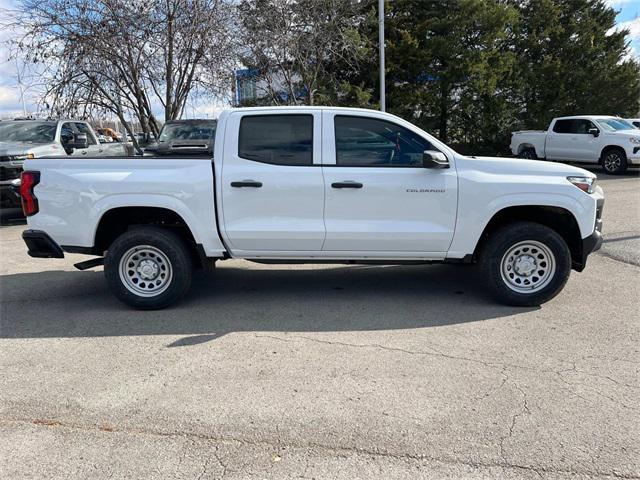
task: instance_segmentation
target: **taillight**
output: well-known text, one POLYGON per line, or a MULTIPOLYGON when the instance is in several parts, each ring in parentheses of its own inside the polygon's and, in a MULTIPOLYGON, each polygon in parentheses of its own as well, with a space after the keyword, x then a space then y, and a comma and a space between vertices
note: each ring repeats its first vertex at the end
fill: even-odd
POLYGON ((23 212, 25 216, 31 216, 38 213, 39 209, 38 201, 34 194, 33 190, 40 180, 40 172, 34 171, 22 171, 21 178, 20 193, 23 212))

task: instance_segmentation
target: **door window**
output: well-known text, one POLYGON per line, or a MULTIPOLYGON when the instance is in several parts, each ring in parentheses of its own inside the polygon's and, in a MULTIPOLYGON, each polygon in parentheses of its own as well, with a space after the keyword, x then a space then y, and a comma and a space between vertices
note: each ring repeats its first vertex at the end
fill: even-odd
POLYGON ((97 143, 96 139, 95 139, 91 130, 87 124, 80 122, 76 122, 75 125, 78 132, 82 134, 86 134, 88 141, 88 145, 96 145, 97 143))
POLYGON ((336 162, 337 166, 388 167, 422 167, 424 150, 435 150, 430 142, 411 131, 405 128, 390 122, 371 118, 352 116, 335 116, 336 162))
POLYGON ((238 156, 245 159, 277 165, 300 166, 308 166, 313 164, 313 115, 291 115, 279 114, 277 115, 266 115, 244 116, 240 124, 238 156))
POLYGON ((61 128, 61 144, 66 145, 73 142, 74 138, 74 132, 73 127, 71 123, 64 123, 61 128))
POLYGON ((555 133, 568 134, 589 134, 589 129, 593 128, 597 128, 594 123, 589 120, 585 119, 568 119, 566 120, 558 120, 555 124, 553 130, 555 133))

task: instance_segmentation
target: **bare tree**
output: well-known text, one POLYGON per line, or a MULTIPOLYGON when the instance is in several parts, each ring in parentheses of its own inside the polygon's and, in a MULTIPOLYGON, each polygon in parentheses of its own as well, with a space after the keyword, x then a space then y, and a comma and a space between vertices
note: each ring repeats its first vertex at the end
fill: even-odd
POLYGON ((242 38, 245 46, 243 61, 246 65, 257 70, 261 83, 265 85, 264 92, 267 102, 278 104, 283 103, 288 104, 305 103, 313 106, 317 94, 326 82, 337 83, 344 73, 331 68, 339 64, 342 69, 356 70, 364 52, 367 40, 358 33, 358 26, 362 23, 369 0, 242 0, 239 5, 242 38))
POLYGON ((14 22, 22 33, 14 43, 16 53, 31 62, 39 63, 48 88, 45 95, 56 113, 84 115, 106 112, 116 115, 132 135, 126 112, 137 120, 144 132, 158 134, 159 124, 154 112, 163 109, 165 121, 181 117, 189 94, 197 85, 211 91, 227 88, 230 66, 234 60, 232 35, 234 7, 231 0, 20 0, 14 22))

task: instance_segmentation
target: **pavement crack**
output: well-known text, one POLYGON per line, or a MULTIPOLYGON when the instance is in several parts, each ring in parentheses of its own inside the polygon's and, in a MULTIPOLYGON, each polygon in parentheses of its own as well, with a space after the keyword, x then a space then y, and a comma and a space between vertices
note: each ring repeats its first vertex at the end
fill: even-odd
MULTIPOLYGON (((406 453, 397 453, 379 449, 376 445, 366 448, 354 446, 333 446, 315 442, 290 442, 285 446, 289 449, 316 449, 338 457, 353 454, 393 459, 406 461, 437 462, 450 465, 463 465, 475 468, 501 468, 530 471, 539 474, 559 474, 559 473, 592 477, 603 477, 610 476, 630 480, 640 480, 640 475, 628 474, 616 471, 603 471, 580 468, 558 468, 547 466, 540 466, 524 465, 506 461, 487 461, 477 462, 461 458, 439 457, 424 454, 406 453)), ((38 428, 65 428, 73 430, 98 432, 109 435, 117 433, 132 435, 145 435, 175 438, 190 438, 196 441, 205 441, 223 444, 235 444, 242 447, 267 447, 273 449, 279 447, 271 441, 209 435, 201 433, 180 431, 168 431, 144 429, 116 428, 108 432, 101 431, 96 425, 56 421, 49 423, 37 423, 32 420, 18 419, 1 419, 0 424, 21 424, 34 425, 38 428)), ((523 395, 523 406, 521 411, 515 415, 516 419, 528 412, 528 403, 523 395)), ((223 469, 222 479, 229 469, 216 452, 215 457, 223 469)), ((515 426, 513 418, 511 432, 515 426)))

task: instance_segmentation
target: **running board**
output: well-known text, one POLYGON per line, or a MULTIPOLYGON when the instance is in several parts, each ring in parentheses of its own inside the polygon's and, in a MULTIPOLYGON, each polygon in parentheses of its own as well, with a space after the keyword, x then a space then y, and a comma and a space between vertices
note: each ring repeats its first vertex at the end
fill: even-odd
POLYGON ((79 270, 83 271, 92 268, 103 265, 104 263, 104 257, 98 257, 100 258, 96 258, 74 264, 74 267, 79 270))

